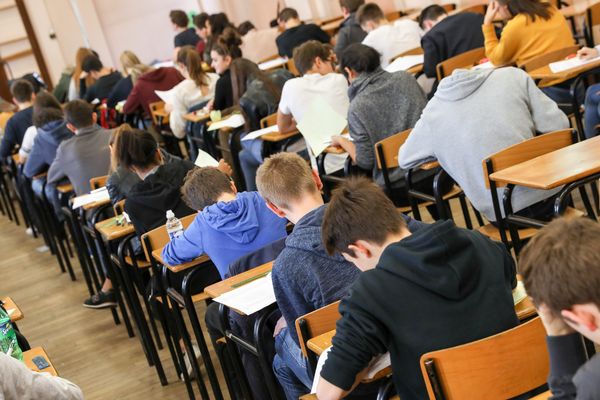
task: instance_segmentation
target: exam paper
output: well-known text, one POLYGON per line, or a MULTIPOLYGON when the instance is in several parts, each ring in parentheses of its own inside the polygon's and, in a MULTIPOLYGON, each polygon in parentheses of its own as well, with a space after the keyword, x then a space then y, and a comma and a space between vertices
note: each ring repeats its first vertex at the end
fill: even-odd
POLYGON ((516 288, 512 291, 513 301, 515 306, 528 297, 527 293, 526 293, 524 285, 522 281, 518 281, 516 288))
POLYGON ((220 121, 212 123, 208 129, 208 131, 212 131, 227 127, 236 128, 242 126, 245 122, 244 117, 240 114, 232 114, 232 115, 220 121))
POLYGON ((550 70, 554 73, 558 73, 564 71, 581 66, 587 64, 595 62, 600 61, 600 56, 589 60, 583 60, 578 57, 574 57, 569 59, 555 62, 549 64, 550 70))
POLYGON ((284 57, 278 57, 278 58, 261 63, 257 66, 262 70, 266 70, 277 67, 282 66, 288 62, 288 59, 284 57))
POLYGON ((347 121, 345 117, 340 115, 321 97, 317 97, 311 104, 305 113, 303 119, 297 124, 297 128, 302 134, 305 140, 315 156, 320 154, 330 145, 332 136, 340 134, 347 125, 347 121))
POLYGON ((246 315, 250 315, 272 304, 276 301, 272 283, 272 279, 270 273, 266 277, 257 279, 238 288, 215 298, 214 301, 221 303, 246 315))
POLYGON ((108 201, 110 198, 106 187, 104 187, 93 191, 88 194, 80 196, 74 198, 72 208, 76 209, 91 203, 104 201, 108 201))
POLYGON ((215 159, 209 154, 201 149, 198 149, 198 155, 195 161, 195 165, 202 168, 203 167, 218 167, 219 163, 216 159, 215 159))
POLYGON ((249 133, 241 139, 241 141, 245 141, 252 140, 256 139, 264 135, 269 133, 278 132, 278 127, 277 125, 273 125, 266 128, 260 129, 249 133))
POLYGON ((419 65, 424 63, 424 55, 411 55, 400 57, 395 60, 386 67, 385 68, 386 71, 391 73, 399 71, 405 71, 414 66, 419 65))
POLYGON ((167 104, 174 104, 174 89, 170 89, 172 90, 165 91, 155 90, 156 95, 163 101, 167 104))

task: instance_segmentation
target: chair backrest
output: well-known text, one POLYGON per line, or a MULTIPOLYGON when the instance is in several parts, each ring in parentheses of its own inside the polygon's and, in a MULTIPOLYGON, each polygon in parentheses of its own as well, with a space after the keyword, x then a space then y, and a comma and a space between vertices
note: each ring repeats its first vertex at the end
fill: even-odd
POLYGON ((295 323, 296 329, 302 352, 305 357, 308 357, 308 350, 305 344, 312 338, 328 332, 334 330, 336 326, 336 322, 341 318, 338 308, 339 308, 340 301, 338 301, 333 303, 298 318, 295 323))
POLYGON ((403 52, 393 57, 391 60, 392 61, 396 60, 398 58, 411 55, 420 55, 424 54, 424 51, 422 47, 417 47, 403 52))
POLYGON ((412 129, 408 129, 375 143, 375 152, 377 164, 377 168, 381 170, 399 167, 398 156, 398 151, 407 139, 412 129))
MULTIPOLYGON (((571 129, 567 129, 543 134, 524 141, 506 148, 487 157, 482 161, 483 167, 484 179, 486 188, 490 188, 490 184, 489 175, 493 173, 551 152, 570 145, 574 143, 576 137, 574 133, 571 129), (491 166, 491 171, 488 167, 488 159, 491 166)), ((501 183, 496 183, 497 188, 505 185, 501 183)))
MULTIPOLYGON (((161 248, 171 241, 166 229, 166 225, 163 225, 143 234, 141 239, 143 248, 147 261, 151 261, 151 254, 153 250, 161 248)), ((197 214, 191 214, 181 218, 179 218, 185 230, 193 221, 197 214)))
POLYGON ((116 216, 122 214, 124 210, 124 207, 126 199, 122 199, 113 205, 113 209, 116 216))
POLYGON ((442 7, 447 11, 445 12, 450 12, 455 10, 456 8, 456 3, 444 3, 446 4, 441 4, 441 8, 442 7))
POLYGON ((454 70, 461 68, 472 67, 479 61, 485 57, 485 48, 484 47, 473 49, 459 55, 450 58, 436 65, 437 79, 441 80, 445 77, 451 75, 454 70))
POLYGON ((275 54, 260 60, 257 64, 259 64, 276 59, 280 57, 279 54, 275 54))
POLYGON ((507 399, 520 395, 545 384, 549 371, 549 357, 546 345, 546 334, 541 321, 539 317, 507 331, 467 344, 428 353, 421 356, 420 365, 430 399, 444 399, 448 400, 482 398, 507 399))
POLYGON ((386 14, 385 13, 385 18, 389 21, 391 22, 397 20, 402 17, 402 12, 400 11, 394 11, 386 14))
MULTIPOLYGON (((157 102, 149 103, 149 107, 152 119, 153 122, 155 126, 160 127, 159 118, 159 117, 156 112, 160 112, 164 111, 165 104, 162 100, 157 102)), ((162 124, 164 125, 169 123, 169 118, 168 116, 162 119, 162 124)))
POLYGON ((576 45, 571 46, 556 50, 530 59, 519 65, 519 67, 528 72, 532 71, 539 68, 543 67, 553 62, 564 60, 567 56, 572 55, 577 53, 580 46, 576 45))
POLYGON ((264 128, 278 124, 277 123, 277 113, 273 113, 273 114, 267 116, 261 119, 260 124, 261 129, 264 128))
POLYGON ((301 75, 296 66, 294 62, 293 58, 290 58, 286 64, 286 69, 287 69, 295 76, 299 76, 301 75))
MULTIPOLYGON (((588 7, 586 11, 586 25, 590 31, 591 32, 592 32, 592 28, 597 25, 600 24, 600 3, 597 2, 588 7)), ((593 40, 593 37, 590 38, 593 40)))
POLYGON ((91 190, 95 190, 103 187, 106 186, 107 178, 108 180, 108 175, 104 175, 106 176, 102 176, 91 178, 90 180, 90 184, 91 190))

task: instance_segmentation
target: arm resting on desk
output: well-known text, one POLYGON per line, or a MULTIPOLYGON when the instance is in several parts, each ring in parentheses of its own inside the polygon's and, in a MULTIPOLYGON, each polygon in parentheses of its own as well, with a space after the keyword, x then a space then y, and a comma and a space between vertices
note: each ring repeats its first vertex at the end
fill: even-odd
POLYGON ((202 238, 202 232, 196 218, 180 237, 170 241, 164 248, 162 252, 163 261, 172 266, 179 265, 193 260, 204 253, 202 238))
POLYGON ((432 140, 433 133, 428 129, 427 124, 420 120, 411 132, 406 141, 399 149, 398 160, 400 168, 407 169, 416 167, 427 162, 436 160, 435 145, 432 140))
POLYGON ((296 130, 296 122, 293 118, 291 114, 285 114, 280 110, 278 110, 277 117, 277 123, 278 129, 280 133, 285 133, 290 132, 296 130))

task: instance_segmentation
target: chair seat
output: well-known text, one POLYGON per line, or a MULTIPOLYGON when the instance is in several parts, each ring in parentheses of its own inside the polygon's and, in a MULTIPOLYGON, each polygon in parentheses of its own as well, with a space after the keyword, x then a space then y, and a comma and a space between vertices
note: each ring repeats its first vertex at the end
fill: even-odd
MULTIPOLYGON (((140 259, 136 260, 138 267, 138 268, 143 269, 149 268, 151 265, 151 263, 146 260, 138 260, 140 259)), ((125 258, 125 262, 129 265, 134 265, 133 260, 130 256, 126 256, 125 258)))
POLYGON ((458 196, 463 193, 462 189, 459 186, 455 185, 454 185, 448 193, 444 194, 442 198, 445 200, 451 199, 458 196))

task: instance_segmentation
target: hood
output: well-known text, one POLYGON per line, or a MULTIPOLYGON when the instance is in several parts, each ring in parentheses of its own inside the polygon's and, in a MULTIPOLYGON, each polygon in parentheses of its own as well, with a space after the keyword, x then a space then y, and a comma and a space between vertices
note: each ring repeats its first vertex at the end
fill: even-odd
POLYGON ((242 192, 237 195, 235 200, 227 202, 219 202, 210 206, 205 208, 201 213, 204 220, 210 227, 227 236, 237 243, 250 243, 255 239, 259 232, 259 217, 257 211, 262 206, 263 200, 254 192, 242 192))
POLYGON ((445 78, 440 82, 434 97, 438 98, 445 101, 459 101, 469 96, 479 88, 494 71, 494 69, 488 69, 472 70, 458 69, 453 72, 453 74, 445 78))
POLYGON ((382 255, 378 267, 450 300, 459 300, 465 297, 476 288, 480 273, 480 266, 476 264, 483 258, 474 254, 478 251, 471 237, 473 233, 466 230, 457 228, 452 221, 440 221, 424 227, 408 237, 387 247, 382 255), (451 250, 453 257, 447 257, 451 250))
POLYGON ((58 146, 62 141, 70 138, 74 137, 73 133, 68 129, 64 120, 56 120, 46 124, 42 127, 38 129, 38 133, 42 135, 48 141, 58 146))
MULTIPOLYGON (((162 82, 171 76, 176 75, 180 75, 178 71, 171 67, 161 67, 143 74, 138 79, 149 82, 162 82)), ((183 80, 183 77, 180 78, 183 80)))
MULTIPOLYGON (((372 84, 377 84, 379 80, 386 78, 386 74, 390 74, 379 67, 376 70, 370 73, 364 73, 358 76, 351 84, 348 89, 349 100, 352 101, 354 97, 358 94, 368 86, 372 84)), ((384 85, 387 82, 383 82, 384 85)))

